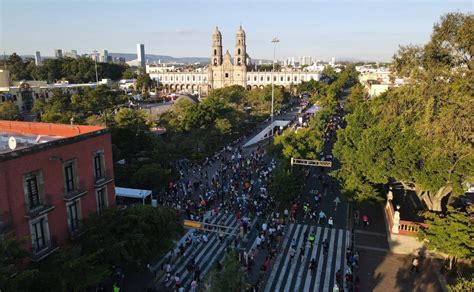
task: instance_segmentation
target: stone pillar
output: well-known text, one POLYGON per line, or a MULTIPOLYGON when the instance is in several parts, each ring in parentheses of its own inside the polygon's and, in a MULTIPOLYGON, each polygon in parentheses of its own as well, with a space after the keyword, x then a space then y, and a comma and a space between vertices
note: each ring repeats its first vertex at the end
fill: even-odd
POLYGON ((398 234, 399 233, 400 215, 400 211, 399 213, 400 206, 398 205, 396 206, 397 210, 394 213, 393 220, 392 233, 398 234))

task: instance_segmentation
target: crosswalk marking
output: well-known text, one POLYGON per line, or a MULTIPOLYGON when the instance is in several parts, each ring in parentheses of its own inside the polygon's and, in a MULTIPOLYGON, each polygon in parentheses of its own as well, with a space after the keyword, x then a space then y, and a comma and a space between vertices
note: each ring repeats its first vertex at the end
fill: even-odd
MULTIPOLYGON (((311 282, 312 278, 316 275, 312 275, 310 270, 308 268, 310 275, 305 278, 304 286, 303 287, 303 291, 309 291, 310 286, 311 284, 311 282)), ((319 252, 321 252, 320 247, 321 246, 316 243, 315 243, 311 254, 311 258, 310 260, 317 257, 317 254, 319 248, 319 252)), ((317 227, 317 229, 316 238, 319 239, 321 234, 322 229, 321 227, 317 227)), ((295 291, 299 291, 300 284, 295 287, 295 291)))
MULTIPOLYGON (((280 288, 285 275, 288 268, 289 263, 291 259, 291 257, 289 256, 287 256, 282 267, 284 269, 284 273, 282 272, 279 277, 275 288, 274 291, 279 291, 280 288)), ((298 225, 297 227, 296 236, 297 238, 300 237, 301 233, 302 226, 305 227, 302 225, 298 225)), ((291 249, 291 241, 289 244, 291 249)), ((295 259, 291 260, 294 261, 295 261, 295 259)), ((296 255, 295 256, 296 258, 296 255)))
POLYGON ((331 238, 329 246, 329 252, 327 256, 328 260, 327 262, 327 266, 325 270, 324 286, 323 291, 328 291, 329 285, 329 278, 332 272, 334 272, 334 270, 332 268, 332 262, 334 258, 333 255, 334 247, 335 243, 334 239, 336 234, 335 230, 331 230, 331 238))
MULTIPOLYGON (((296 248, 297 252, 295 257, 294 262, 291 263, 289 274, 292 276, 288 278, 287 279, 286 284, 284 288, 284 291, 290 291, 290 287, 295 269, 300 266, 299 262, 301 258, 300 251, 302 246, 305 250, 306 248, 304 238, 304 233, 307 231, 308 227, 311 228, 310 226, 304 226, 303 230, 302 231, 298 240, 297 246, 296 248)), ((305 256, 302 257, 306 257, 306 254, 305 256)))
MULTIPOLYGON (((195 243, 188 247, 183 256, 178 259, 172 266, 173 273, 179 273, 183 287, 187 287, 191 284, 194 275, 193 271, 189 272, 186 267, 193 257, 194 257, 196 265, 201 269, 201 277, 204 277, 212 267, 214 263, 224 256, 225 249, 228 243, 227 240, 233 236, 224 236, 224 243, 220 243, 217 232, 208 233, 208 243, 201 242, 197 244, 195 243)), ((235 217, 234 215, 222 213, 221 214, 211 217, 208 223, 218 224, 228 226, 235 228, 233 233, 236 234, 240 223, 235 217)), ((169 287, 174 285, 173 279, 171 279, 165 283, 164 275, 158 280, 158 285, 164 284, 164 285, 169 287)), ((252 220, 252 226, 255 224, 256 220, 252 220)))
POLYGON ((288 229, 286 232, 282 245, 282 252, 279 253, 276 259, 271 273, 269 279, 267 283, 270 283, 270 285, 265 286, 265 292, 269 292, 271 288, 272 287, 270 287, 273 282, 278 270, 279 266, 284 254, 286 255, 285 250, 287 248, 288 242, 291 242, 290 238, 292 238, 295 225, 296 227, 297 225, 295 224, 289 224, 288 229))
MULTIPOLYGON (((325 255, 324 257, 323 248, 321 244, 321 250, 319 254, 319 258, 318 262, 316 275, 315 279, 316 281, 315 285, 319 287, 319 284, 322 271, 323 267, 323 262, 325 255)), ((322 235, 322 240, 326 239, 328 234, 328 230, 330 229, 325 228, 324 233, 323 237, 322 235)))
POLYGON ((350 231, 343 229, 337 229, 319 226, 315 226, 303 224, 289 224, 286 230, 282 246, 281 251, 276 258, 269 276, 266 280, 264 292, 277 291, 332 291, 333 287, 336 282, 335 274, 339 269, 343 270, 345 263, 345 250, 350 242, 350 231), (304 240, 304 234, 306 230, 309 235, 312 232, 316 234, 316 240, 312 248, 310 244, 304 240), (289 252, 291 247, 292 238, 296 240, 297 252, 294 259, 290 262, 289 252), (324 256, 322 243, 324 239, 328 239, 329 245, 328 254, 324 256), (309 268, 309 262, 314 258, 317 262, 316 269, 312 274, 309 268), (305 245, 305 251, 304 256, 300 257, 300 247, 305 245))

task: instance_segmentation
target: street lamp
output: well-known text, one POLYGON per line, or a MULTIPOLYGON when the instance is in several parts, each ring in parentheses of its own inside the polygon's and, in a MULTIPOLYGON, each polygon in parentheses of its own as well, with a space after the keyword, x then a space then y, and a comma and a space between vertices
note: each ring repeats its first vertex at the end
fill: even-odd
MULTIPOLYGON (((271 121, 273 124, 274 114, 274 80, 275 62, 275 58, 276 44, 279 43, 279 39, 275 37, 271 40, 271 42, 274 46, 273 62, 271 78, 272 78, 272 89, 271 108, 271 121)), ((273 128, 272 130, 272 135, 273 133, 273 128)))
POLYGON ((93 52, 94 56, 95 67, 96 83, 96 87, 98 84, 98 78, 97 63, 97 55, 98 53, 95 49, 93 52))

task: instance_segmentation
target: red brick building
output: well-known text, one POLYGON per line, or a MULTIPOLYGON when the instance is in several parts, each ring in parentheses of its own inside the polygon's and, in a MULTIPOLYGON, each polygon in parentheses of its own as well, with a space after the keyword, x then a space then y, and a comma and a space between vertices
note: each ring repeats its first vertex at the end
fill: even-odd
POLYGON ((82 220, 91 214, 99 213, 105 208, 115 206, 112 153, 110 132, 103 127, 22 122, 0 121, 0 234, 10 231, 19 239, 25 239, 27 248, 31 249, 31 259, 41 260, 67 241, 80 233, 82 220))

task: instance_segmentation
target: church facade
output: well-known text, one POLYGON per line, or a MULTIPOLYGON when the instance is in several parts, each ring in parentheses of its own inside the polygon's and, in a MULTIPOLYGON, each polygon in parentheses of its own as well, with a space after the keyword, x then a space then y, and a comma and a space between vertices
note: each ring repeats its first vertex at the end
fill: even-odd
POLYGON ((262 72, 249 70, 251 67, 250 57, 247 53, 246 38, 246 34, 241 25, 235 35, 234 57, 233 58, 228 50, 223 54, 222 35, 217 26, 212 35, 211 54, 210 63, 206 70, 188 72, 168 71, 164 71, 158 67, 153 67, 147 66, 147 73, 149 73, 151 78, 158 82, 165 93, 169 93, 173 92, 199 94, 205 96, 212 89, 216 89, 234 85, 239 85, 247 89, 256 88, 261 88, 272 83, 272 76, 273 81, 276 86, 290 87, 312 79, 319 80, 319 72, 297 71, 288 71, 262 72))

